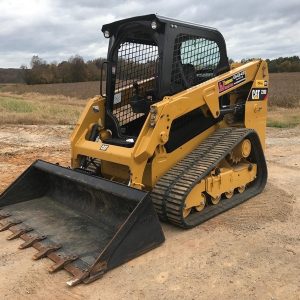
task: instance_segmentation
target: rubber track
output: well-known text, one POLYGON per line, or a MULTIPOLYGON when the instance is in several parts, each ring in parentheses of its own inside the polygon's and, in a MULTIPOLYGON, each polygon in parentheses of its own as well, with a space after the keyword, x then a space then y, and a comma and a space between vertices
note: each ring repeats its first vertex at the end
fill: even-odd
POLYGON ((263 152, 258 137, 254 130, 242 128, 224 128, 218 130, 209 137, 194 150, 172 168, 163 176, 159 180, 153 189, 151 195, 154 206, 160 218, 165 221, 168 221, 180 227, 188 228, 193 227, 226 210, 248 199, 262 190, 266 182, 267 171, 263 152), (249 192, 233 196, 225 205, 222 200, 218 205, 208 206, 201 212, 193 213, 186 219, 183 218, 183 212, 185 200, 192 188, 209 174, 228 153, 246 137, 250 139, 255 151, 252 156, 256 156, 254 160, 258 165, 260 179, 258 185, 249 192))

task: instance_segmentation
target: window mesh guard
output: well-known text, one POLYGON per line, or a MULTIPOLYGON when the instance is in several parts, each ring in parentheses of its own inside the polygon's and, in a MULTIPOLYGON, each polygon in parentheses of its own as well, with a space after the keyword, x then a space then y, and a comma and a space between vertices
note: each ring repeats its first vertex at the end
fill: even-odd
POLYGON ((205 81, 215 76, 215 71, 220 60, 220 53, 219 48, 216 42, 207 39, 185 34, 179 34, 175 40, 174 52, 173 59, 171 79, 171 89, 173 93, 177 92, 205 81))
POLYGON ((130 105, 130 101, 135 93, 133 86, 133 82, 137 82, 139 87, 139 96, 146 96, 147 91, 155 91, 155 81, 157 75, 158 53, 158 47, 155 45, 144 44, 133 42, 125 42, 120 45, 118 52, 118 59, 116 69, 116 80, 114 97, 113 114, 117 119, 120 126, 124 125, 144 115, 143 113, 134 113, 130 105))

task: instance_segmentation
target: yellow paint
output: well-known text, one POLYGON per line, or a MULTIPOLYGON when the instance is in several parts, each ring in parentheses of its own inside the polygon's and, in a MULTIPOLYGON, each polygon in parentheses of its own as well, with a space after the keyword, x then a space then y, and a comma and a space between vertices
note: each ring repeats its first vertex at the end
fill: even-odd
POLYGON ((264 88, 265 86, 265 80, 256 80, 256 87, 259 88, 264 88))
MULTIPOLYGON (((231 126, 223 121, 201 133, 171 153, 167 153, 164 146, 169 138, 172 121, 181 116, 197 108, 201 108, 206 114, 210 114, 216 118, 220 115, 219 97, 226 94, 230 95, 231 104, 235 104, 236 98, 232 92, 246 83, 250 83, 254 86, 257 81, 268 80, 268 73, 265 61, 258 60, 250 62, 244 65, 238 65, 233 69, 212 79, 171 96, 167 96, 153 105, 133 148, 128 148, 111 145, 104 151, 100 150, 101 146, 105 141, 94 142, 87 139, 93 125, 98 123, 105 128, 105 99, 98 97, 89 100, 82 114, 77 123, 71 138, 71 144, 72 168, 78 167, 80 155, 96 158, 104 162, 104 170, 107 175, 121 180, 130 179, 130 183, 134 188, 151 190, 159 178, 194 149, 218 128, 231 126), (218 83, 241 71, 245 71, 245 80, 223 92, 219 93, 218 83)), ((245 106, 245 118, 244 123, 232 125, 255 129, 258 133, 262 144, 265 145, 265 134, 267 101, 248 101, 245 106)))
POLYGON ((236 166, 229 168, 220 168, 221 173, 216 176, 211 175, 206 178, 206 192, 214 198, 220 195, 220 194, 228 192, 239 187, 244 186, 254 180, 256 176, 257 171, 257 167, 254 163, 252 166, 254 167, 250 170, 248 169, 249 163, 241 163, 236 166))

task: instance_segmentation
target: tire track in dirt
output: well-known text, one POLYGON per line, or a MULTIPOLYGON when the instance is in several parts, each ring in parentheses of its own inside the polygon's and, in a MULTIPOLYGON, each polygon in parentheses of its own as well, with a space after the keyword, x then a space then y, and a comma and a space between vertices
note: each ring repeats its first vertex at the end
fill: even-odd
POLYGON ((289 194, 281 189, 276 187, 272 183, 268 183, 263 193, 228 211, 222 214, 220 218, 213 218, 202 226, 212 229, 218 229, 223 228, 232 231, 241 231, 243 232, 256 231, 270 225, 275 222, 286 222, 293 212, 293 206, 296 200, 294 196, 289 194))
MULTIPOLYGON (((7 231, 0 233, 0 279, 0 299, 6 299, 120 299, 151 299, 155 298, 164 299, 209 299, 299 299, 299 285, 300 267, 298 257, 300 251, 299 220, 299 197, 297 191, 297 168, 282 168, 270 162, 268 183, 263 193, 239 206, 191 230, 182 230, 163 223, 166 241, 162 246, 139 257, 108 273, 101 279, 89 285, 80 285, 72 289, 66 287, 65 283, 70 277, 64 271, 49 275, 47 268, 54 263, 47 259, 35 262, 30 259, 37 250, 29 249, 22 251, 18 250, 19 240, 6 242, 7 231)), ((35 135, 31 135, 31 127, 0 129, 0 142, 13 143, 15 149, 2 156, 0 144, 0 169, 5 169, 0 176, 0 189, 4 190, 8 178, 12 181, 37 158, 69 165, 69 153, 68 138, 70 131, 67 127, 52 130, 51 126, 39 129, 38 126, 33 128, 35 135), (6 137, 1 140, 2 129, 6 137), (5 140, 9 131, 9 141, 5 140)), ((285 149, 280 137, 286 138, 290 131, 272 130, 269 137, 268 158, 275 160, 280 156, 280 164, 288 164, 300 148, 291 148, 288 144, 285 149)), ((298 135, 293 131, 292 136, 298 135)))
POLYGON ((43 126, 34 125, 30 126, 0 126, 0 170, 4 171, 6 175, 0 182, 0 193, 35 161, 39 159, 48 161, 54 163, 58 163, 65 166, 70 166, 70 145, 69 138, 71 130, 70 126, 55 126, 45 125, 43 126))

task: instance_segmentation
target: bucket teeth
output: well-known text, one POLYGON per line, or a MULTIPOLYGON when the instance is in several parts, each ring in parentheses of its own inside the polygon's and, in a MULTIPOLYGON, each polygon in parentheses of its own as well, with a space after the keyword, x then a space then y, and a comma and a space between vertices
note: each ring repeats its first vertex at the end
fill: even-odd
POLYGON ((34 229, 27 227, 29 228, 21 228, 15 231, 14 229, 14 233, 8 237, 7 236, 7 240, 13 240, 19 238, 20 236, 33 230, 34 229))
POLYGON ((71 287, 72 287, 79 284, 79 283, 84 282, 85 279, 89 277, 89 272, 85 271, 81 276, 77 277, 74 278, 68 281, 67 280, 67 285, 71 287))
POLYGON ((62 269, 72 274, 72 280, 68 284, 73 286, 81 282, 90 282, 103 275, 101 261, 107 261, 105 272, 161 244, 164 240, 162 229, 155 212, 148 191, 133 189, 128 186, 63 167, 58 166, 38 160, 23 173, 5 192, 0 195, 1 216, 0 227, 9 228, 8 239, 20 238, 19 249, 33 248, 36 250, 31 254, 32 261, 44 258, 54 261, 48 267, 50 274, 62 269), (17 223, 9 221, 18 219, 23 221, 21 225, 11 226, 17 223), (29 227, 33 228, 32 232, 27 232, 29 227), (139 243, 133 242, 143 240, 139 243))
POLYGON ((37 260, 42 258, 47 257, 47 255, 55 251, 59 250, 62 246, 58 244, 52 244, 48 246, 46 246, 40 249, 38 253, 36 253, 33 257, 34 260, 37 260))
POLYGON ((29 239, 25 242, 19 246, 19 249, 25 249, 30 247, 35 243, 43 240, 46 239, 46 236, 42 235, 43 236, 37 236, 39 235, 35 236, 34 236, 29 239))
POLYGON ((4 231, 10 228, 11 227, 19 224, 23 222, 22 221, 16 220, 12 220, 10 221, 9 221, 2 226, 1 228, 0 226, 0 232, 4 231))
POLYGON ((61 258, 56 264, 49 268, 49 272, 52 273, 53 273, 62 269, 68 264, 78 259, 78 256, 74 255, 69 256, 61 257, 61 258))

